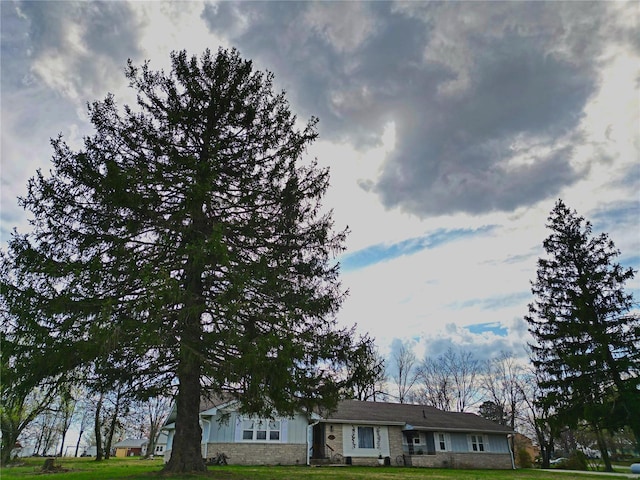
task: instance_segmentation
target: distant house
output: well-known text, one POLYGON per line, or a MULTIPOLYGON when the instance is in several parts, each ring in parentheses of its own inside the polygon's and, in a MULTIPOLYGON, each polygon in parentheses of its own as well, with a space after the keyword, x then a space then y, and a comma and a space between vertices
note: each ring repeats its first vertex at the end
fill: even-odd
POLYGON ((530 468, 533 463, 540 455, 540 449, 536 444, 535 446, 531 439, 519 433, 516 433, 513 442, 513 448, 515 456, 515 461, 518 468, 530 468))
MULTIPOLYGON (((215 458, 218 453, 225 453, 230 464, 281 464, 285 465, 331 463, 344 463, 356 465, 376 465, 380 463, 421 467, 476 468, 509 469, 514 468, 514 460, 510 447, 509 437, 513 433, 509 428, 470 413, 444 412, 429 406, 376 402, 342 401, 334 412, 324 415, 302 413, 289 417, 260 418, 240 415, 236 401, 220 401, 203 402, 200 414, 202 433, 201 444, 203 459, 215 458)), ((168 434, 165 461, 170 458, 175 425, 175 411, 162 429, 168 434)))
POLYGON ((115 457, 119 457, 142 456, 146 455, 148 443, 148 439, 140 439, 128 438, 116 443, 113 447, 115 450, 115 457))
POLYGON ((164 456, 165 451, 167 446, 168 435, 166 431, 161 431, 158 435, 156 439, 153 455, 156 456, 164 456))

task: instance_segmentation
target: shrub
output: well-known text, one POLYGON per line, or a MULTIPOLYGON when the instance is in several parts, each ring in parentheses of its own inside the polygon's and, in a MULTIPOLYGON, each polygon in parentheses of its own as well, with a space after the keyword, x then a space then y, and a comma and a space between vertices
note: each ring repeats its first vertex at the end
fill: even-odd
POLYGON ((516 462, 519 468, 532 468, 532 459, 530 454, 525 448, 521 448, 517 450, 516 462))
POLYGON ((588 461, 587 457, 583 452, 579 451, 573 451, 566 462, 563 462, 560 468, 564 469, 573 470, 588 470, 588 461))

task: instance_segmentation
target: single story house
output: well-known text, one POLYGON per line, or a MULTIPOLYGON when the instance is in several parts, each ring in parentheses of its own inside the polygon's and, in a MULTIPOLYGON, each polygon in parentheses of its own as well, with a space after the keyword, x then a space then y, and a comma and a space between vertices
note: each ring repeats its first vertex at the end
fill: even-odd
MULTIPOLYGON (((513 455, 510 447, 511 429, 471 413, 445 412, 429 406, 379 402, 341 401, 334 412, 324 415, 301 413, 288 417, 260 418, 242 415, 238 412, 236 400, 209 400, 201 402, 200 422, 202 429, 201 445, 203 458, 210 459, 225 453, 230 464, 258 465, 278 464, 291 465, 342 463, 357 465, 376 465, 380 463, 421 467, 477 468, 510 469, 515 467, 513 455)), ((163 429, 167 434, 167 443, 164 453, 166 462, 170 458, 175 426, 175 410, 169 417, 163 429)))
POLYGON ((148 439, 140 439, 128 438, 116 443, 113 447, 115 451, 115 457, 119 457, 142 456, 146 455, 146 452, 148 444, 148 439))
POLYGON ((510 446, 511 429, 471 413, 447 412, 432 407, 420 405, 348 400, 339 403, 338 408, 313 426, 312 460, 339 459, 351 464, 372 465, 379 463, 380 456, 387 464, 420 467, 474 468, 509 469, 514 468, 513 455, 510 446))
POLYGON ((155 446, 153 454, 155 456, 163 456, 167 446, 167 441, 168 437, 167 432, 163 430, 159 432, 156 438, 155 446))

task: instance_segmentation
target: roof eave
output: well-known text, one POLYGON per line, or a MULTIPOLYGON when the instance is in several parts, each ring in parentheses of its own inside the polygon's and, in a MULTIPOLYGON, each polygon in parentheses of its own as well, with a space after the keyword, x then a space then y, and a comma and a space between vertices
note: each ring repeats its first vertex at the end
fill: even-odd
POLYGON ((406 430, 421 431, 427 431, 450 432, 472 432, 483 433, 502 434, 507 435, 515 433, 514 431, 497 430, 481 428, 471 428, 467 427, 465 428, 447 427, 429 426, 425 426, 407 425, 406 430))
POLYGON ((321 420, 322 423, 350 424, 366 425, 370 425, 403 426, 407 424, 404 422, 383 421, 367 420, 353 420, 335 419, 330 418, 321 420))

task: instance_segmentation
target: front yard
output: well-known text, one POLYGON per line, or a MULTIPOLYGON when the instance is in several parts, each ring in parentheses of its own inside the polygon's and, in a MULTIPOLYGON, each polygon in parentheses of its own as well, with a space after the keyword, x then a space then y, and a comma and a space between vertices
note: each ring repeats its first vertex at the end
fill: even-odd
POLYGON ((146 460, 127 458, 113 458, 107 461, 96 462, 89 458, 66 458, 56 459, 56 465, 62 469, 57 473, 42 474, 41 469, 44 463, 44 458, 22 458, 23 465, 4 468, 0 469, 0 479, 5 480, 112 480, 118 479, 137 480, 151 480, 156 477, 165 480, 193 480, 197 478, 206 478, 226 480, 416 480, 533 480, 609 479, 613 477, 588 474, 580 474, 557 471, 547 471, 528 469, 514 471, 508 470, 457 470, 392 467, 356 467, 352 466, 312 467, 301 466, 297 467, 274 466, 262 467, 236 466, 210 467, 207 475, 158 475, 163 465, 162 460, 146 460))

